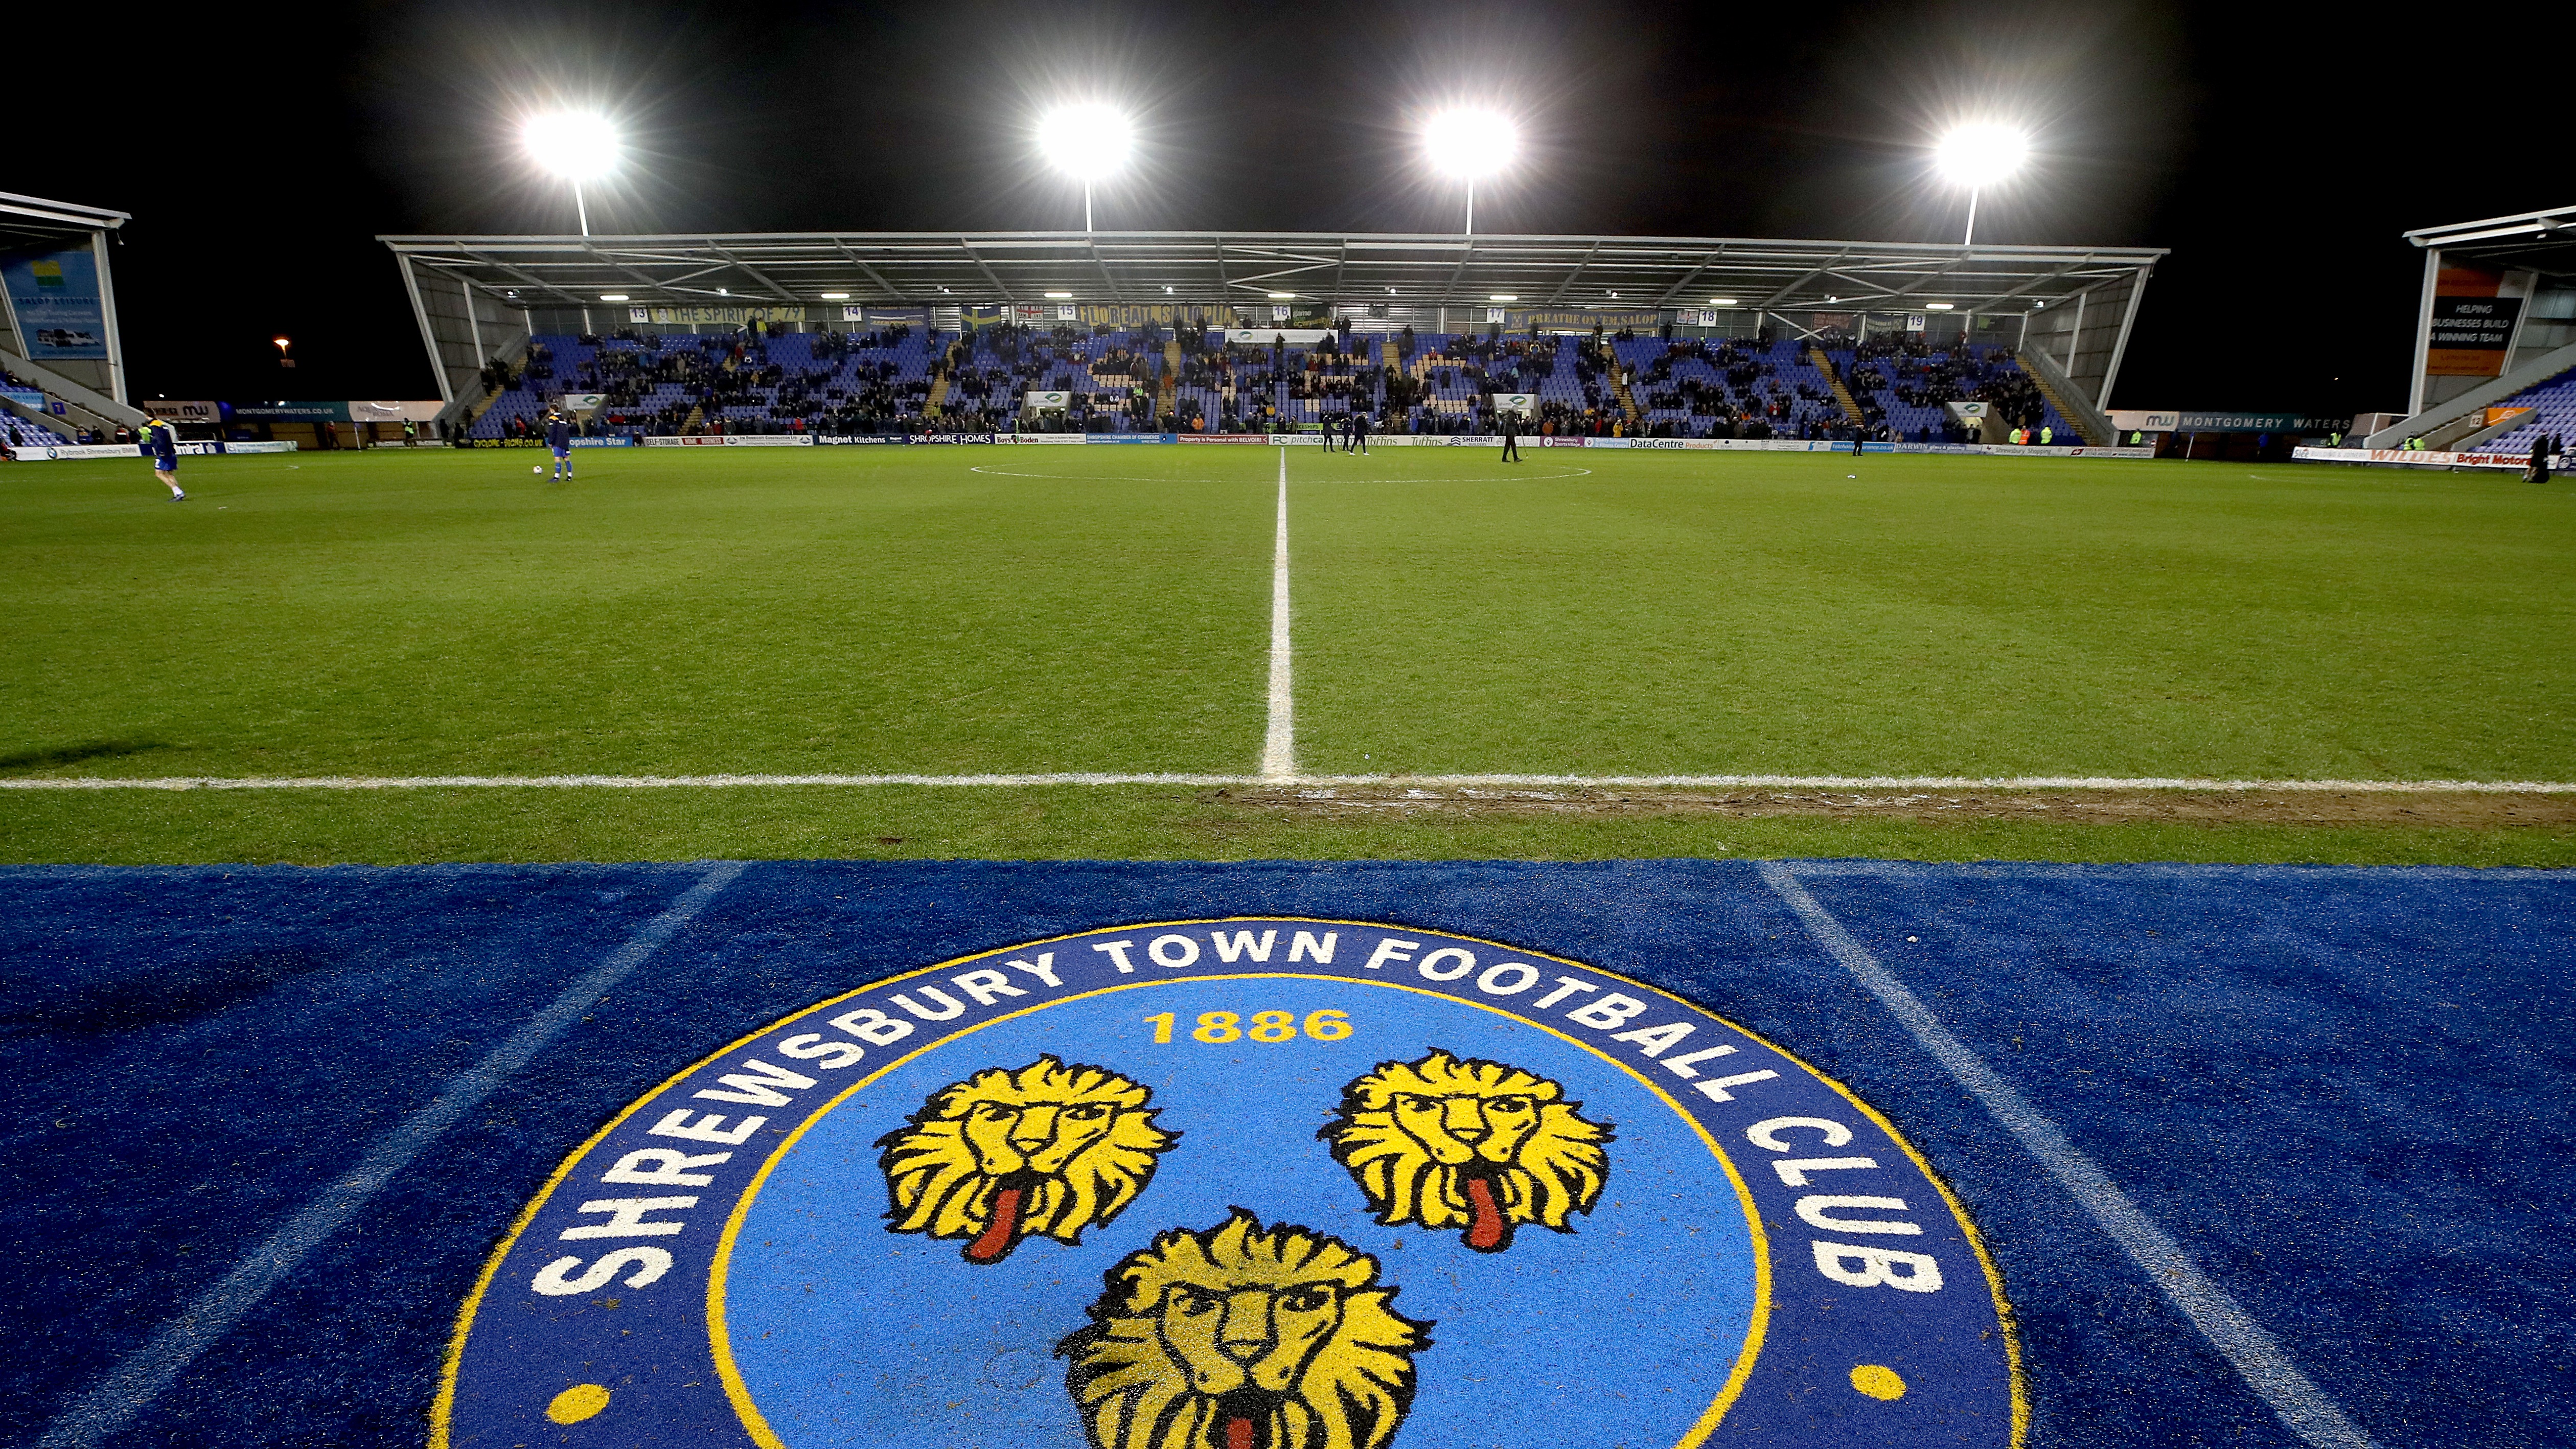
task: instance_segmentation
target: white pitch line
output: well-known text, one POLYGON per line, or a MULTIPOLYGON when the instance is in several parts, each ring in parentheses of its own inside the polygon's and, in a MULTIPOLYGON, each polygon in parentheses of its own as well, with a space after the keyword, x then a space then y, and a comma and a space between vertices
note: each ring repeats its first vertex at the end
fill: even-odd
POLYGON ((224 1278, 200 1294, 53 1421, 37 1449, 85 1449, 109 1438, 149 1406, 204 1350, 225 1336, 276 1287, 457 1121, 473 1111, 701 912, 711 899, 747 869, 743 861, 714 864, 661 913, 636 930, 621 948, 570 985, 473 1068, 447 1080, 437 1096, 372 1145, 356 1165, 238 1262, 224 1278))
POLYGON ((2202 1273, 2190 1256, 2051 1121, 1957 1037, 1909 988, 1854 939, 1800 884, 1787 866, 1766 861, 1759 867, 1766 882, 1799 917, 1813 938, 1893 1014, 1920 1046, 1945 1067, 2028 1150, 2165 1296, 2233 1366, 2285 1425, 2317 1449, 2371 1449, 2372 1442, 2230 1293, 2202 1273))
POLYGON ((1292 647, 1286 448, 1280 450, 1266 733, 1260 768, 1262 782, 1283 783, 1295 779, 1293 706, 1292 647))
MULTIPOLYGON (((893 773, 725 774, 669 776, 575 775, 536 776, 88 777, 0 778, 0 791, 193 790, 640 789, 792 787, 884 787, 993 788, 1142 785, 1461 788, 1500 787, 1962 791, 1966 790, 2156 791, 2356 793, 2576 794, 2576 782, 2433 780, 2267 780, 2166 777, 1947 777, 1728 775, 1602 776, 1551 774, 1394 775, 1270 774, 1213 774, 1174 772, 1052 772, 960 774, 893 773)), ((1285 709, 1274 692, 1272 741, 1285 745, 1289 734, 1285 709)), ((1286 672, 1284 645, 1274 644, 1274 691, 1284 691, 1286 672)))

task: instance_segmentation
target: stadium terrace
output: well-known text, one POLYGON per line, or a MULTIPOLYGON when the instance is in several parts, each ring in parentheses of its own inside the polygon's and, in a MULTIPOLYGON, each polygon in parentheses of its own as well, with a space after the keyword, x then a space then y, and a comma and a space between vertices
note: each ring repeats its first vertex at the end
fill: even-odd
POLYGON ((523 436, 549 407, 570 398, 587 431, 604 435, 1054 431, 1129 433, 1296 432, 1362 410, 1391 432, 1483 434, 1500 406, 1525 414, 1539 432, 1675 438, 1875 438, 1922 442, 2001 441, 2010 429, 2095 445, 2114 440, 2106 407, 2157 250, 1704 238, 1287 233, 1023 233, 381 237, 398 258, 443 394, 442 431, 485 442, 523 436))

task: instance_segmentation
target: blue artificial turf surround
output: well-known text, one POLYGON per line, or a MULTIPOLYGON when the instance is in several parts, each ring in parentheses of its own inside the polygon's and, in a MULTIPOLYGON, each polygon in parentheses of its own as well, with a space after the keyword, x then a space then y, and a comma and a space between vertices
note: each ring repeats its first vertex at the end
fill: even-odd
MULTIPOLYGON (((1919 866, 1823 861, 1794 867, 1817 902, 2089 1155, 2381 1446, 2565 1443, 2576 1412, 2569 1371, 2568 1175, 2576 1160, 2569 967, 2576 954, 2576 876, 2551 872, 2252 867, 1919 866)), ((758 863, 366 1206, 111 1441, 135 1444, 418 1444, 455 1314, 496 1241, 566 1153, 626 1104, 724 1043, 832 994, 961 954, 1122 923, 1253 914, 1369 920, 1475 935, 1572 958, 1682 993, 1798 1054, 1884 1112, 1956 1190, 1993 1250, 2021 1323, 2036 1445, 2295 1445, 2299 1442, 2088 1215, 1805 929, 1746 863, 758 863)), ((0 1441, 29 1443, 114 1365, 413 1113, 700 879, 703 866, 365 867, 0 870, 0 1111, 11 1209, 0 1316, 19 1348, 0 1370, 0 1441)))

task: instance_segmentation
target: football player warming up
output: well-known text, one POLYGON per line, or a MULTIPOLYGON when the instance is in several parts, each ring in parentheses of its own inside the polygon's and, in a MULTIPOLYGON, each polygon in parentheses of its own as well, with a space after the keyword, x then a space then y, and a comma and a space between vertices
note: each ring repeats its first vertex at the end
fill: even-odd
POLYGON ((545 425, 545 438, 555 460, 554 482, 569 482, 572 477, 572 463, 570 445, 573 433, 573 421, 558 407, 549 409, 545 425))
POLYGON ((141 439, 142 449, 151 459, 156 479, 170 489, 171 502, 184 501, 187 496, 176 478, 178 462, 176 429, 165 419, 152 418, 147 422, 141 439))

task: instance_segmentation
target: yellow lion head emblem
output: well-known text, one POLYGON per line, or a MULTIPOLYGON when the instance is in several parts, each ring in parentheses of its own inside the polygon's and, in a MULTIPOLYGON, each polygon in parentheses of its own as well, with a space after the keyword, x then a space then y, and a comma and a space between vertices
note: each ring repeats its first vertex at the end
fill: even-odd
POLYGON ((1413 1354, 1430 1346, 1430 1323, 1405 1319, 1390 1308, 1399 1289, 1375 1286, 1379 1263, 1329 1236, 1282 1224, 1266 1232, 1250 1212, 1237 1207, 1227 1222, 1207 1232, 1171 1229, 1105 1273, 1103 1295, 1087 1310, 1093 1324, 1064 1338, 1056 1352, 1070 1360, 1066 1379, 1093 1449, 1381 1449, 1392 1440, 1414 1397, 1413 1354))
POLYGON ((1418 1223, 1430 1229, 1462 1228, 1465 1246, 1486 1253, 1508 1249, 1517 1224, 1536 1223, 1567 1233, 1572 1212, 1590 1213, 1605 1184, 1612 1124, 1585 1120, 1557 1083, 1504 1063, 1459 1059, 1438 1049, 1416 1062, 1388 1062, 1346 1086, 1339 1115, 1318 1133, 1368 1197, 1382 1224, 1418 1223))
POLYGON ((1100 1067, 1066 1064, 1049 1055, 1016 1070, 992 1068, 935 1092, 904 1127, 878 1140, 892 1204, 889 1231, 969 1240, 962 1254, 970 1263, 999 1263, 1026 1237, 1043 1233, 1069 1245, 1079 1243, 1085 1227, 1110 1222, 1144 1190, 1156 1169, 1158 1155, 1176 1145, 1180 1135, 1154 1127, 1149 1088, 1100 1067))

